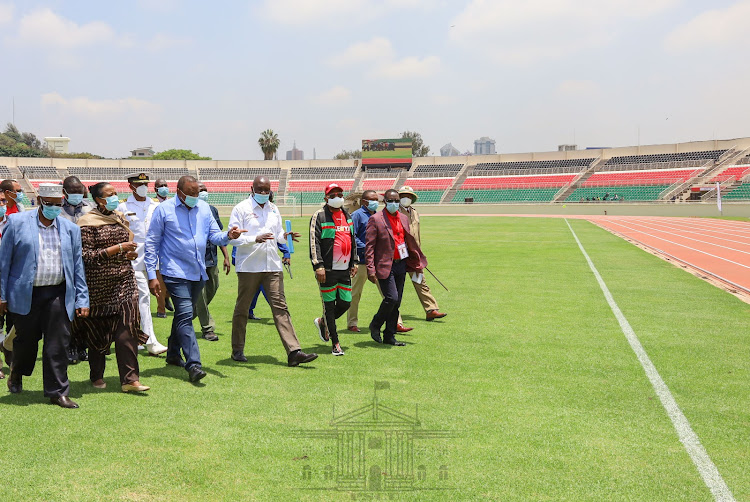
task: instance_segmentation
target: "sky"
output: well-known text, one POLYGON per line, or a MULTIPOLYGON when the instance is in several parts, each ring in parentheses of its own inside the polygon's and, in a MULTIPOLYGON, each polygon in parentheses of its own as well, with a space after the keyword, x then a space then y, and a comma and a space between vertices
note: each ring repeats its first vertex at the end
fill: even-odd
POLYGON ((750 0, 331 0, 273 0, 204 2, 195 0, 125 0, 117 2, 78 0, 0 0, 0 123, 12 122, 14 101, 16 127, 40 136, 70 136, 70 150, 124 158, 136 147, 151 146, 157 151, 180 147, 221 160, 263 159, 257 141, 262 131, 271 127, 280 137, 279 159, 295 142, 308 158, 328 159, 340 151, 360 148, 362 138, 398 137, 405 129, 419 132, 435 154, 449 141, 463 153, 482 135, 495 139, 498 154, 556 150, 559 143, 576 143, 581 148, 666 143, 750 136, 749 66, 745 64, 750 42, 745 28, 750 20, 750 0))

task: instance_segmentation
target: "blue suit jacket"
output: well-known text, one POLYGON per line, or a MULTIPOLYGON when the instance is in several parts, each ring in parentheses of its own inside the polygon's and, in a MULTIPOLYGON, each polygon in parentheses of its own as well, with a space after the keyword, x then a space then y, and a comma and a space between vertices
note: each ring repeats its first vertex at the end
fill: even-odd
MULTIPOLYGON (((29 315, 32 300, 33 284, 37 268, 37 260, 39 244, 38 211, 34 210, 11 215, 5 228, 0 243, 0 299, 8 302, 8 311, 22 315, 29 315)), ((56 222, 61 243, 62 261, 66 287, 65 304, 69 319, 73 320, 76 308, 89 308, 89 296, 82 259, 81 231, 77 225, 63 218, 57 218, 56 222)))

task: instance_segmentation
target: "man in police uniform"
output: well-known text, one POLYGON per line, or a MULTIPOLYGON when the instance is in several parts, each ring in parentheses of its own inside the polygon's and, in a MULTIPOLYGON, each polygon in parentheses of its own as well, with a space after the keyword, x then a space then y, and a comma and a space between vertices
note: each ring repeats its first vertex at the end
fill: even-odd
POLYGON ((154 209, 158 206, 157 202, 147 196, 148 194, 149 174, 144 172, 137 172, 126 176, 132 193, 126 201, 120 203, 118 209, 125 216, 134 235, 133 241, 137 244, 136 250, 138 257, 131 261, 135 274, 138 291, 141 330, 149 336, 146 346, 148 353, 155 356, 167 352, 167 347, 160 344, 155 335, 152 320, 150 302, 150 295, 144 257, 144 246, 149 225, 154 209))

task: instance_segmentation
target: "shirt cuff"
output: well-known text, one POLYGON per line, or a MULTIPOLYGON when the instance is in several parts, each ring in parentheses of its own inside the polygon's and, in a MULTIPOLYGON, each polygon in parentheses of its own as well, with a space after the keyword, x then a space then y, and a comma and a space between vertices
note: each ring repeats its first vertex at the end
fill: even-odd
POLYGON ((155 279, 157 278, 156 273, 157 272, 149 270, 148 269, 147 274, 149 280, 155 279))

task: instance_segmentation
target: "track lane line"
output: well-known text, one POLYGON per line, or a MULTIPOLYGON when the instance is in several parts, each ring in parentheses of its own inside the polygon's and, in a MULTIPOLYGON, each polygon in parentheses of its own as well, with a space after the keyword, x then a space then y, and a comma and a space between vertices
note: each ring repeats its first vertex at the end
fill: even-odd
POLYGON ((735 500, 729 488, 715 465, 712 461, 666 384, 663 380, 643 347, 634 331, 614 299, 606 284, 574 231, 566 218, 565 221, 600 287, 627 340, 639 361, 670 419, 678 435, 680 441, 685 448, 704 482, 714 497, 716 501, 734 502, 735 500))
POLYGON ((629 222, 630 224, 642 227, 652 231, 671 235, 688 240, 691 242, 699 243, 722 248, 732 251, 750 255, 750 251, 743 250, 730 247, 705 241, 692 238, 688 235, 684 235, 679 233, 675 233, 664 230, 661 230, 645 224, 641 224, 636 222, 629 222))

